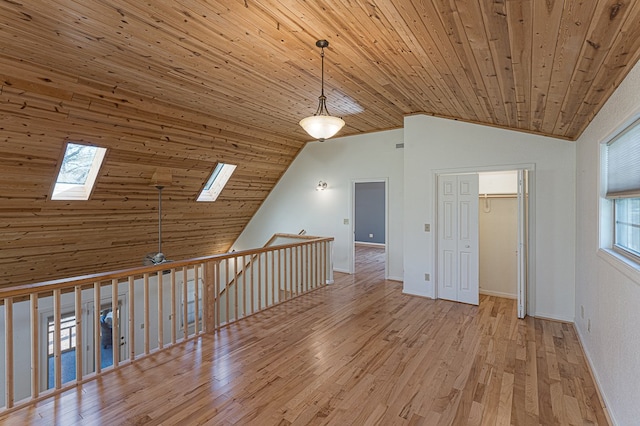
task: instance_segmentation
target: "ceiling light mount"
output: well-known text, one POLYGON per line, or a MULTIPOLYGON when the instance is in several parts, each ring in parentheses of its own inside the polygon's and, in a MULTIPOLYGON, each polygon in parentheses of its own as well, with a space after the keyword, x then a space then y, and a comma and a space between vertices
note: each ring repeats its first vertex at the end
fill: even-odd
MULTIPOLYGON (((328 41, 323 39, 324 40, 320 40, 316 41, 316 46, 319 48, 323 49, 328 47, 329 46, 329 42, 328 41)), ((324 55, 324 51, 320 54, 323 56, 324 55)))
POLYGON ((321 49, 321 70, 322 74, 321 87, 321 92, 317 109, 314 115, 302 119, 299 123, 307 133, 321 142, 333 136, 344 126, 345 122, 339 117, 331 116, 327 109, 326 102, 326 97, 324 93, 324 49, 329 46, 328 40, 318 40, 315 45, 321 49))

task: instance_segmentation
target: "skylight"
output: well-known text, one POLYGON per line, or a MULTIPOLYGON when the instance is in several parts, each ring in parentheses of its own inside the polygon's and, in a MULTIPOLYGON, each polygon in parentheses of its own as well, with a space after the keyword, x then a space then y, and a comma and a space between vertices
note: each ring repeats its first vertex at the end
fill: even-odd
POLYGON ((211 202, 215 201, 223 189, 236 168, 236 165, 222 163, 218 163, 196 201, 206 201, 211 202))
POLYGON ((72 143, 68 143, 66 147, 65 154, 61 165, 51 199, 54 200, 88 200, 106 152, 106 148, 72 143))

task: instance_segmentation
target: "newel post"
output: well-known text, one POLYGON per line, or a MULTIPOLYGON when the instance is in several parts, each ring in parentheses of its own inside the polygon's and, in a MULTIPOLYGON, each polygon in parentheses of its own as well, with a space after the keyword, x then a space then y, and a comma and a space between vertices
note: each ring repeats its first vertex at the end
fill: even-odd
POLYGON ((208 333, 215 331, 216 327, 216 308, 217 299, 215 290, 216 288, 216 270, 218 263, 217 261, 209 261, 204 264, 204 277, 203 300, 203 332, 208 333))
POLYGON ((334 240, 332 238, 326 245, 326 263, 325 267, 326 273, 326 284, 334 284, 333 258, 333 244, 334 240))

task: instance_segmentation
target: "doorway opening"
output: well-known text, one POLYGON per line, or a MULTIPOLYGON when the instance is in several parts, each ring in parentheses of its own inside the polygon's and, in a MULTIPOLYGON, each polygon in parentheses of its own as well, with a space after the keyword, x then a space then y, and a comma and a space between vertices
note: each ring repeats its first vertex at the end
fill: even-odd
POLYGON ((517 171, 488 172, 479 173, 479 290, 481 294, 513 299, 517 299, 518 259, 517 260, 518 242, 517 228, 518 212, 517 187, 517 171))
POLYGON ((353 219, 351 261, 350 273, 382 269, 384 273, 384 277, 388 279, 388 254, 387 250, 388 244, 388 196, 387 191, 388 185, 387 178, 382 179, 366 179, 354 180, 352 184, 352 215, 353 219))
MULTIPOLYGON (((59 333, 60 347, 60 383, 64 384, 76 380, 77 364, 76 352, 80 351, 82 357, 83 375, 95 372, 95 350, 99 347, 100 355, 100 367, 103 369, 114 365, 112 331, 114 327, 114 322, 118 322, 118 328, 121 334, 119 341, 121 343, 117 349, 121 360, 126 350, 125 330, 122 329, 122 307, 125 302, 125 296, 121 295, 118 299, 116 313, 112 312, 112 303, 107 299, 103 300, 100 306, 99 325, 99 334, 94 337, 94 305, 92 301, 83 303, 82 315, 87 317, 83 320, 82 336, 78 336, 76 312, 71 306, 65 306, 60 317, 60 329, 59 333), (78 337, 82 337, 83 347, 77 347, 78 337), (93 339, 99 339, 99 346, 93 339)), ((54 313, 53 309, 44 309, 41 313, 41 328, 47 332, 41 337, 40 352, 40 373, 43 390, 55 388, 55 343, 56 333, 54 313)))
POLYGON ((529 171, 533 171, 533 165, 526 168, 469 170, 441 173, 436 174, 437 190, 437 206, 436 297, 465 303, 478 304, 480 293, 500 297, 517 299, 517 316, 522 319, 529 312, 535 312, 532 280, 530 280, 532 257, 532 243, 529 232, 531 207, 529 201, 529 171))

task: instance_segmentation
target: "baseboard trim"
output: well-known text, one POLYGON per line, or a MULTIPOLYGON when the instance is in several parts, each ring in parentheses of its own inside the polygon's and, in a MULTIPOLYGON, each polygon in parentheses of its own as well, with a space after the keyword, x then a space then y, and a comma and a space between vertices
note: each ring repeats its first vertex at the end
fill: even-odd
POLYGON ((599 401, 604 413, 606 418, 610 425, 616 426, 619 424, 613 420, 615 420, 608 408, 609 405, 605 396, 601 390, 601 384, 593 366, 590 355, 583 343, 583 337, 581 333, 579 328, 574 323, 574 329, 578 338, 579 344, 582 350, 585 355, 587 367, 590 374, 595 385, 596 391, 599 401))
POLYGON ((549 314, 538 312, 536 312, 532 315, 536 318, 565 323, 574 324, 574 318, 571 318, 565 317, 549 314))
POLYGON ((386 278, 388 280, 402 282, 404 282, 403 277, 400 277, 390 276, 386 278))
POLYGON ((336 268, 334 266, 334 272, 338 272, 348 274, 350 274, 350 271, 348 269, 336 268))
POLYGON ((383 243, 378 243, 364 242, 360 242, 356 241, 355 244, 357 246, 366 246, 380 248, 384 248, 386 245, 383 243))
POLYGON ((498 297, 510 299, 517 299, 517 294, 513 294, 504 292, 491 291, 491 290, 480 289, 479 293, 485 295, 498 297))

